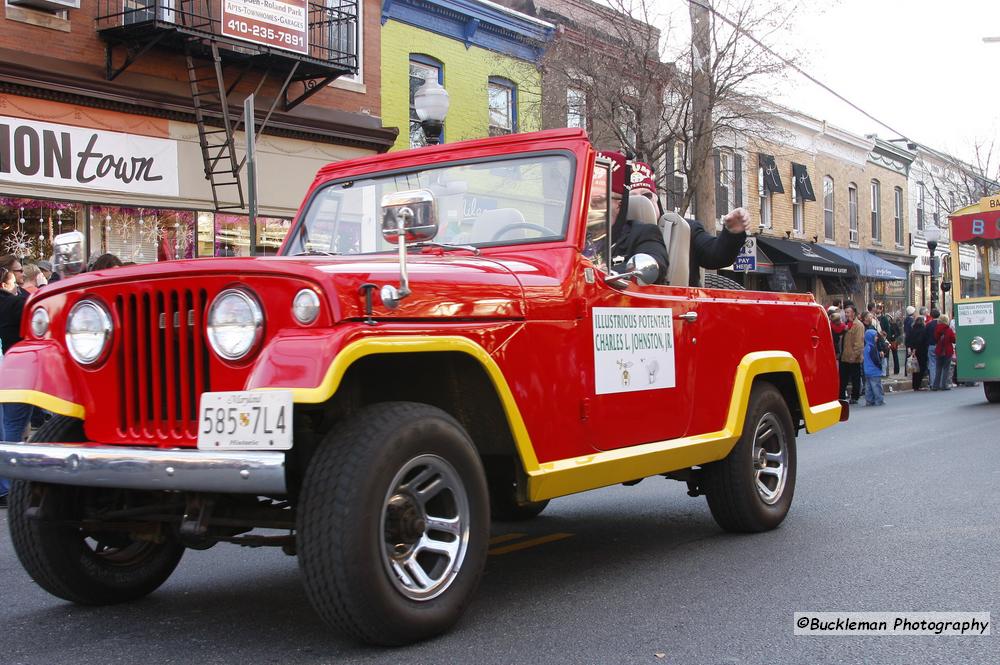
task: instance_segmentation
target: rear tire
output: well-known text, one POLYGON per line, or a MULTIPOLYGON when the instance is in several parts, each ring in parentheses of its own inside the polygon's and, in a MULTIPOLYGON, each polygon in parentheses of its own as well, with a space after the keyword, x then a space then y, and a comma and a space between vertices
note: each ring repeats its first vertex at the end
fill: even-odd
MULTIPOLYGON (((152 593, 167 580, 180 561, 185 548, 173 539, 161 543, 132 540, 126 533, 85 531, 78 527, 59 524, 59 520, 70 520, 79 516, 81 506, 101 492, 116 491, 58 485, 46 486, 45 520, 28 519, 27 514, 34 489, 40 484, 24 481, 14 481, 11 486, 8 519, 13 547, 23 567, 37 584, 53 595, 82 605, 109 605, 134 600, 152 593)), ((85 440, 81 420, 56 415, 44 424, 30 440, 36 442, 79 442, 85 440)))
POLYGON ((710 511, 720 527, 729 532, 752 533, 774 529, 783 521, 792 503, 795 485, 796 463, 795 432, 787 404, 779 391, 771 383, 756 383, 752 390, 741 436, 727 457, 704 467, 705 491, 710 511))
POLYGON ((1000 402, 1000 382, 994 381, 989 382, 984 382, 984 391, 986 399, 990 403, 996 403, 1000 402))
POLYGON ((336 629, 360 641, 379 645, 403 645, 437 635, 447 630, 461 617, 479 582, 485 562, 489 533, 489 499, 481 460, 467 433, 456 420, 440 409, 425 404, 398 402, 369 405, 327 435, 309 462, 302 485, 297 516, 297 547, 307 597, 322 619, 336 629))

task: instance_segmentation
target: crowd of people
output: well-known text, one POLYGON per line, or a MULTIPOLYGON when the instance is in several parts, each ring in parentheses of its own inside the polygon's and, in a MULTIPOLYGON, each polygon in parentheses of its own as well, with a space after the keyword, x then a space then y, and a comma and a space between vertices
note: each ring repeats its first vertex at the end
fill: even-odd
POLYGON ((828 308, 835 349, 839 361, 841 398, 858 404, 863 390, 867 406, 884 406, 882 379, 891 375, 910 375, 913 391, 950 390, 957 382, 954 371, 956 334, 953 321, 936 309, 907 307, 905 312, 887 313, 881 304, 872 302, 861 312, 853 302, 836 300, 828 308))
MULTIPOLYGON (((2 366, 3 353, 22 339, 20 332, 26 303, 30 294, 61 278, 51 261, 40 259, 21 259, 13 255, 0 256, 0 366, 2 366)), ((0 441, 23 441, 29 425, 40 426, 48 416, 47 413, 28 404, 6 403, 0 405, 0 441)), ((112 254, 105 254, 95 258, 88 267, 89 271, 101 270, 123 265, 122 261, 112 254)), ((0 478, 0 507, 6 506, 9 484, 7 480, 0 478)))

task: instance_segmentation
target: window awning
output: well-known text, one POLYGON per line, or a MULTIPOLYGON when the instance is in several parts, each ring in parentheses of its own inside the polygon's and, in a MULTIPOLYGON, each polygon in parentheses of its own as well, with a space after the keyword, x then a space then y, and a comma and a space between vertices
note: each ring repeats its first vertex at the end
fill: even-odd
POLYGON ((784 193, 783 187, 779 172, 773 156, 761 153, 759 156, 759 168, 760 186, 762 190, 772 193, 784 193))
POLYGON ((866 250, 830 246, 824 248, 856 264, 860 277, 870 279, 892 281, 896 280, 901 281, 907 279, 907 273, 905 269, 881 258, 866 250))
POLYGON ((816 196, 806 166, 801 164, 792 163, 793 185, 800 201, 816 201, 816 196))
POLYGON ((758 247, 764 247, 769 257, 773 259, 775 265, 785 265, 793 267, 797 274, 807 276, 852 277, 858 274, 857 265, 810 242, 787 240, 762 236, 758 236, 758 247))

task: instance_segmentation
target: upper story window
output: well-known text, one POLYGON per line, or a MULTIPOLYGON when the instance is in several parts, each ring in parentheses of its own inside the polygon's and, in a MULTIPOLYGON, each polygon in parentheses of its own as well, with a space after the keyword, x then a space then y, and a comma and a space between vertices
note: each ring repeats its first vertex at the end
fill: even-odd
POLYGON ((901 248, 904 243, 903 208, 903 193, 901 188, 897 187, 894 190, 894 216, 895 238, 895 244, 901 248))
MULTIPOLYGON (((346 81, 360 84, 363 80, 363 35, 364 31, 363 8, 363 2, 350 3, 339 0, 325 0, 325 5, 336 14, 353 16, 355 21, 346 21, 338 22, 327 31, 330 50, 334 52, 357 54, 358 71, 354 75, 340 77, 339 81, 346 81)), ((176 0, 163 0, 164 4, 172 5, 176 0)))
POLYGON ((630 150, 636 148, 637 138, 637 116, 636 112, 632 107, 625 105, 618 106, 617 116, 617 120, 619 135, 623 143, 623 147, 630 150))
POLYGON ((498 136, 517 132, 516 86, 513 82, 497 77, 490 77, 488 85, 489 131, 489 136, 498 136))
MULTIPOLYGON (((428 80, 435 80, 443 86, 443 66, 441 62, 428 56, 416 54, 411 54, 409 62, 409 99, 410 121, 410 148, 423 147, 426 143, 426 139, 414 106, 414 96, 417 90, 428 80)), ((442 143, 444 136, 444 129, 442 129, 442 143)))
POLYGON ((835 238, 834 195, 834 182, 831 177, 827 176, 823 179, 824 223, 824 237, 831 240, 835 238))
POLYGON ((881 242, 882 238, 881 231, 880 204, 880 184, 878 180, 871 180, 871 232, 873 241, 877 242, 881 242))
POLYGON ((570 86, 567 90, 567 116, 566 127, 587 129, 587 108, 586 93, 583 89, 570 86))
POLYGON ((933 193, 934 201, 933 223, 939 228, 941 227, 941 196, 939 188, 935 186, 933 193))
POLYGON ((923 182, 918 182, 917 185, 918 192, 917 205, 917 231, 923 231, 925 227, 925 188, 923 182))
POLYGON ((858 216, 858 193, 856 184, 850 182, 848 190, 849 214, 849 239, 850 243, 857 244, 859 241, 858 216))

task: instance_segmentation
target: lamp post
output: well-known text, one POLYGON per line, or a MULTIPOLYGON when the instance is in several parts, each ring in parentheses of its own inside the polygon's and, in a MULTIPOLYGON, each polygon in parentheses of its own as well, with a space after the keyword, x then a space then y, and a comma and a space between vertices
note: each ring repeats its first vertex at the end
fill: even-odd
POLYGON ((936 224, 932 223, 926 230, 924 235, 929 252, 930 260, 930 308, 935 310, 937 298, 937 274, 935 258, 935 253, 940 236, 940 231, 936 224))
POLYGON ((427 145, 435 145, 440 143, 444 120, 449 109, 449 94, 436 80, 428 78, 424 83, 414 94, 414 105, 427 145))

